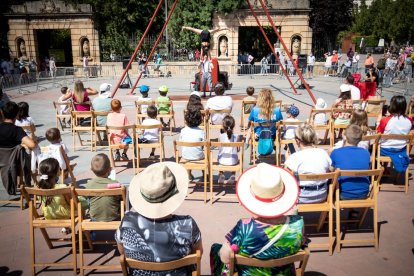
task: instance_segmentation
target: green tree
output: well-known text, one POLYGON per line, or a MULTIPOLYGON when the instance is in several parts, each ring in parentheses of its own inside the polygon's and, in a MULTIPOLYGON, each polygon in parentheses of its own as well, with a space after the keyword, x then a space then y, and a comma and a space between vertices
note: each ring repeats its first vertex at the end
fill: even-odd
POLYGON ((353 17, 352 13, 353 5, 353 0, 310 0, 311 13, 310 14, 310 26, 313 31, 313 47, 315 56, 319 57, 323 55, 324 52, 333 50, 336 46, 336 39, 339 32, 346 30, 351 26, 353 17))
POLYGON ((350 30, 361 34, 362 35, 373 35, 376 39, 380 38, 384 38, 389 41, 393 40, 398 43, 404 43, 408 41, 412 41, 414 38, 414 26, 412 23, 414 19, 414 14, 410 9, 413 3, 413 0, 374 0, 368 8, 366 5, 361 5, 360 9, 355 14, 355 20, 350 30))

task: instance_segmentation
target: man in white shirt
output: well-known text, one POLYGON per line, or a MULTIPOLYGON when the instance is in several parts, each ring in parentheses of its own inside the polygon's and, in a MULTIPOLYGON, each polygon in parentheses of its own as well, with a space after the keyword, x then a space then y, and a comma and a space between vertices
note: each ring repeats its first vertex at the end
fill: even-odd
POLYGON ((206 52, 204 56, 203 54, 203 60, 200 64, 199 68, 201 69, 202 73, 202 83, 201 90, 204 92, 203 97, 206 97, 206 82, 208 82, 210 93, 210 98, 211 96, 211 91, 213 90, 212 75, 212 71, 214 67, 211 61, 209 59, 208 61, 208 56, 206 52))
POLYGON ((313 77, 313 70, 315 63, 315 55, 314 57, 313 53, 309 53, 311 54, 307 57, 307 66, 308 72, 307 70, 308 79, 314 78, 313 77))
POLYGON ((359 54, 356 51, 353 57, 352 64, 353 70, 352 68, 353 73, 357 72, 358 70, 358 65, 360 58, 359 54))
MULTIPOLYGON (((212 98, 208 99, 207 103, 206 104, 206 109, 211 110, 221 110, 228 109, 231 111, 233 105, 232 98, 229 96, 225 96, 223 95, 225 90, 224 85, 221 83, 217 83, 214 88, 214 89, 216 96, 212 98)), ((229 113, 216 113, 212 114, 211 119, 212 124, 216 125, 221 124, 223 119, 229 113)))
MULTIPOLYGON (((360 95, 361 93, 359 88, 355 86, 354 85, 354 78, 350 73, 344 80, 344 84, 343 84, 340 86, 346 85, 350 87, 351 94, 351 98, 353 101, 357 101, 360 100, 361 96, 360 95)), ((360 104, 358 102, 354 102, 354 105, 353 103, 354 108, 360 108, 360 104)))

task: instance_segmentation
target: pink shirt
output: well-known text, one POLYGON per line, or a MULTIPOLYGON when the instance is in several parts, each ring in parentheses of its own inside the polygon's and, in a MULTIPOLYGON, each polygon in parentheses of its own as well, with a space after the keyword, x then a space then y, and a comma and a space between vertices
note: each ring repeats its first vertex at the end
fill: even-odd
MULTIPOLYGON (((89 104, 85 104, 83 103, 75 104, 78 102, 76 98, 74 93, 73 92, 72 97, 75 107, 76 111, 90 111, 91 108, 89 104)), ((85 89, 83 102, 87 102, 90 101, 89 96, 88 98, 88 93, 85 89)))
MULTIPOLYGON (((113 112, 108 114, 107 121, 107 125, 110 126, 124 126, 129 124, 126 114, 122 113, 119 113, 113 112)), ((112 140, 114 144, 120 144, 123 138, 127 137, 127 132, 124 130, 111 130, 109 131, 111 142, 112 140)))

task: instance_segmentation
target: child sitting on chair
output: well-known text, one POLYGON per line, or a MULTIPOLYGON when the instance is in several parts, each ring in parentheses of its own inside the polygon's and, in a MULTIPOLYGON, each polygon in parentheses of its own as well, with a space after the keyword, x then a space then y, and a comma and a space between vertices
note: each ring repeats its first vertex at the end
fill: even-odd
MULTIPOLYGON (((147 114, 148 118, 143 121, 142 125, 147 125, 145 126, 154 125, 158 125, 162 123, 156 119, 157 117, 157 109, 154 105, 150 105, 147 109, 147 114)), ((144 133, 143 134, 143 139, 145 139, 145 141, 149 143, 158 142, 160 138, 159 135, 159 128, 155 128, 151 129, 145 129, 144 133)), ((151 151, 149 158, 154 160, 155 148, 152 148, 151 151)))
MULTIPOLYGON (((47 140, 50 144, 45 147, 39 148, 33 151, 38 161, 40 162, 45 159, 49 158, 53 158, 57 160, 59 164, 60 169, 64 171, 64 177, 66 180, 68 172, 67 163, 70 161, 65 159, 65 158, 69 152, 68 148, 66 146, 62 141, 60 131, 58 128, 51 128, 46 131, 45 136, 47 140), (63 153, 61 152, 61 148, 63 149, 63 153)), ((77 164, 70 164, 70 170, 74 170, 73 169, 77 164)), ((36 167, 35 164, 32 164, 32 171, 35 171, 36 167)))
MULTIPOLYGON (((73 100, 70 98, 66 100, 62 99, 67 95, 65 94, 72 94, 72 91, 66 87, 62 87, 61 90, 61 95, 58 100, 59 103, 67 103, 67 105, 60 105, 59 114, 62 115, 66 114, 70 114, 71 110, 70 106, 70 102, 73 100)), ((67 123, 64 117, 62 120, 63 125, 64 124, 69 123, 68 121, 67 123)))
MULTIPOLYGON (((138 97, 137 101, 143 102, 152 101, 151 97, 149 97, 149 93, 150 87, 146 85, 142 85, 141 84, 140 89, 141 96, 138 97)), ((144 114, 147 113, 148 104, 141 104, 140 107, 140 114, 144 114)))
MULTIPOLYGON (((70 195, 56 195, 52 197, 41 197, 41 207, 44 217, 49 220, 58 219, 68 219, 71 217, 70 206, 70 195)), ((64 184, 57 184, 56 181, 60 173, 59 163, 56 159, 52 158, 47 158, 40 162, 39 167, 39 171, 40 179, 38 185, 39 189, 54 189, 65 188, 68 187, 64 184)), ((87 209, 87 204, 86 200, 82 197, 78 198, 81 202, 82 209, 87 209)), ((62 233, 66 234, 70 233, 70 229, 62 228, 62 233)))
MULTIPOLYGON (((221 133, 219 138, 220 142, 226 143, 231 142, 238 142, 238 136, 234 134, 235 120, 231 115, 226 115, 223 119, 221 133)), ((239 162, 238 157, 237 151, 238 151, 236 147, 220 147, 218 155, 218 163, 221 165, 230 166, 235 165, 239 162)), ((225 176, 223 172, 224 171, 220 171, 218 180, 218 184, 225 184, 225 176)), ((232 172, 231 177, 227 180, 226 184, 236 184, 235 172, 232 172)))
MULTIPOLYGON (((179 139, 180 141, 189 142, 200 142, 205 140, 205 134, 204 130, 199 127, 202 121, 202 115, 200 110, 195 107, 190 107, 185 114, 185 121, 186 125, 181 131, 179 139)), ((205 158, 203 148, 201 147, 182 147, 182 158, 189 160, 201 160, 205 158)), ((189 170, 189 177, 191 181, 194 178, 189 170)))
MULTIPOLYGON (((298 118, 297 120, 297 116, 298 116, 300 111, 299 111, 298 107, 292 105, 286 110, 287 118, 284 122, 299 122, 298 118)), ((294 140, 295 138, 295 131, 298 126, 299 125, 290 125, 286 124, 284 127, 284 132, 283 139, 288 140, 294 140)), ((289 151, 289 154, 293 154, 296 151, 293 143, 289 143, 287 146, 289 151)))
MULTIPOLYGON (((90 198, 90 204, 89 213, 91 220, 96 221, 103 221, 105 222, 119 220, 120 218, 120 198, 115 196, 98 196, 90 198)), ((109 184, 116 183, 118 182, 107 177, 111 174, 111 167, 109 157, 105 154, 101 153, 94 156, 91 161, 91 169, 96 176, 96 177, 88 181, 85 186, 88 189, 107 189, 109 184)))
MULTIPOLYGON (((164 85, 163 84, 160 88, 159 86, 159 92, 160 96, 157 98, 158 104, 157 109, 158 107, 158 113, 161 114, 169 114, 170 112, 170 104, 168 103, 170 100, 170 99, 167 95, 168 91, 168 87, 164 85), (168 102, 166 103, 161 103, 163 102, 168 102)), ((168 127, 170 123, 170 120, 168 120, 168 123, 164 123, 163 118, 160 118, 160 120, 164 127, 168 127)))
MULTIPOLYGON (((336 169, 337 168, 343 170, 366 170, 370 169, 370 155, 367 149, 359 147, 358 144, 361 140, 363 135, 363 131, 359 125, 351 124, 345 130, 343 146, 332 151, 331 155, 332 167, 336 169)), ((365 199, 369 191, 370 182, 369 177, 365 176, 361 177, 339 177, 340 193, 341 199, 365 199)))
MULTIPOLYGON (((117 99, 113 99, 111 102, 111 106, 112 112, 108 114, 107 119, 107 126, 125 126, 129 124, 128 118, 125 113, 121 113, 122 107, 121 102, 117 99)), ((123 148, 122 159, 126 161, 129 160, 127 154, 128 146, 126 145, 131 143, 128 133, 124 130, 110 130, 108 134, 109 134, 109 138, 112 144, 117 145, 122 145, 124 144, 123 148)), ((115 161, 120 161, 121 157, 119 150, 120 149, 116 149, 115 157, 115 161)))
MULTIPOLYGON (((249 85, 246 89, 246 94, 249 95, 245 97, 244 96, 243 101, 256 101, 256 98, 253 96, 255 91, 254 87, 250 86, 249 85)), ((255 105, 256 104, 244 104, 244 114, 250 114, 251 112, 251 111, 255 105)))

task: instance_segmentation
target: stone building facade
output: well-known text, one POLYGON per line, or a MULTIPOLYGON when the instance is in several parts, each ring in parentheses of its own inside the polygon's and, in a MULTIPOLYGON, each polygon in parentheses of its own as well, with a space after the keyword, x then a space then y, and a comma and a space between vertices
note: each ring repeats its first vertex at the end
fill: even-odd
POLYGON ((45 30, 70 29, 72 56, 74 65, 81 65, 83 56, 88 55, 90 64, 99 63, 100 61, 99 36, 94 24, 92 17, 93 13, 91 6, 86 4, 80 4, 73 6, 60 1, 52 0, 44 0, 42 1, 26 2, 20 5, 12 5, 10 14, 7 14, 9 27, 8 38, 8 42, 11 58, 18 58, 23 57, 24 60, 34 59, 39 62, 39 56, 38 41, 36 33, 37 30, 45 30))
MULTIPOLYGON (((309 54, 312 46, 312 30, 309 26, 309 15, 310 11, 309 0, 270 0, 266 1, 269 13, 275 24, 275 26, 279 28, 281 36, 289 51, 291 51, 295 40, 299 40, 299 52, 296 54, 309 54)), ((258 26, 256 21, 250 9, 242 9, 227 15, 216 13, 213 19, 213 29, 220 28, 222 29, 227 28, 214 34, 212 40, 212 56, 217 56, 222 61, 237 62, 239 36, 244 35, 239 32, 239 27, 253 27, 258 26), (227 56, 215 55, 220 52, 220 44, 222 40, 227 40, 227 56)), ((272 26, 260 5, 260 1, 250 1, 254 7, 256 13, 262 26, 272 26)), ((282 45, 280 45, 281 51, 284 51, 282 45)), ((276 40, 271 42, 276 44, 276 40)))

